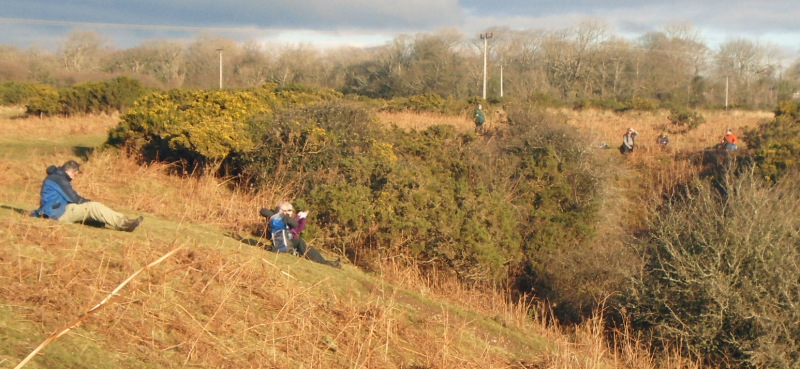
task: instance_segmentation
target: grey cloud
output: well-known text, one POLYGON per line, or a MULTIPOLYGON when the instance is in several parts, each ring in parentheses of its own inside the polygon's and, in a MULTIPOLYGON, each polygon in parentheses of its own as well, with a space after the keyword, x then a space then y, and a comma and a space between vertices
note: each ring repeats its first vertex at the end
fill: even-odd
MULTIPOLYGON (((505 0, 498 1, 466 0, 227 0, 1 0, 2 17, 75 22, 163 26, 189 28, 178 37, 189 37, 198 30, 192 27, 211 29, 212 34, 235 38, 269 38, 268 34, 303 32, 332 35, 349 32, 364 35, 394 35, 402 33, 428 32, 443 28, 458 27, 466 34, 478 34, 488 28, 497 26, 515 29, 534 29, 553 30, 573 27, 587 19, 601 20, 625 37, 631 37, 660 29, 671 23, 687 23, 696 26, 701 34, 708 32, 715 38, 768 36, 794 48, 800 38, 800 9, 794 0, 769 0, 758 2, 747 0, 505 0), (223 32, 220 28, 234 28, 233 33, 223 32)), ((131 33, 140 38, 163 38, 173 34, 167 31, 131 33)), ((63 34, 70 29, 81 28, 70 23, 60 27, 40 26, 31 28, 41 32, 55 28, 63 34)), ((9 42, 18 42, 19 36, 4 32, 9 42)), ((10 28, 7 21, 3 28, 10 28)))
POLYGON ((103 1, 95 0, 73 1, 28 0, 5 9, 6 17, 45 19, 54 19, 62 21, 116 23, 177 26, 236 27, 253 26, 265 28, 286 28, 328 30, 336 29, 417 30, 459 25, 463 16, 457 0, 409 0, 405 1, 383 0, 277 0, 266 1, 246 0, 215 1, 203 0, 164 1, 160 0, 122 1, 103 1))

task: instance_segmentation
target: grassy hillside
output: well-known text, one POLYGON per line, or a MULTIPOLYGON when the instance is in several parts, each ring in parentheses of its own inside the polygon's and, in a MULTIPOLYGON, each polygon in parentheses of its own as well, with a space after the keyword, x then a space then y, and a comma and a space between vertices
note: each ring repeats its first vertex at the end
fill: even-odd
MULTIPOLYGON (((340 270, 292 257, 265 252, 259 233, 258 209, 289 197, 280 190, 256 195, 233 192, 212 178, 180 178, 166 174, 172 169, 164 165, 140 166, 133 159, 109 152, 93 152, 119 118, 110 115, 67 119, 18 119, 14 109, 0 112, 0 161, 5 173, 0 179, 0 284, 0 368, 13 368, 49 336, 79 319, 131 275, 168 252, 178 249, 174 255, 138 275, 105 305, 41 351, 26 367, 35 368, 152 368, 177 367, 284 368, 531 368, 694 367, 678 359, 656 361, 634 337, 621 332, 623 347, 608 347, 599 316, 565 332, 552 324, 547 309, 536 302, 514 303, 498 291, 468 289, 445 275, 429 274, 405 260, 385 260, 373 273, 365 273, 348 264, 340 270), (46 166, 75 158, 88 160, 73 183, 79 193, 129 215, 144 215, 144 224, 132 233, 30 218, 23 214, 35 207, 46 166)), ((614 149, 627 126, 638 128, 644 149, 624 159, 616 150, 601 150, 608 173, 604 207, 607 218, 597 229, 609 243, 631 223, 642 220, 632 209, 646 199, 660 174, 678 179, 681 172, 688 173, 693 169, 674 166, 667 153, 647 148, 666 118, 655 115, 619 115, 564 112, 572 123, 591 131, 596 141, 586 145, 595 148, 605 141, 614 149)), ((674 151, 714 145, 727 127, 751 126, 768 115, 717 113, 700 129, 684 136, 672 135, 674 151)), ((439 117, 397 114, 380 119, 403 128, 422 128, 439 117)), ((472 129, 468 121, 449 122, 463 129, 472 129)))

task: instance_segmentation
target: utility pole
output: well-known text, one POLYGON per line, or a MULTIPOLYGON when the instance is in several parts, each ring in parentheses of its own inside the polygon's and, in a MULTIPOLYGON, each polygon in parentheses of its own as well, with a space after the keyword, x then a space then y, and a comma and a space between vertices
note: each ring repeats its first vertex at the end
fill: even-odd
POLYGON ((501 98, 504 96, 503 89, 503 64, 501 59, 500 72, 500 96, 501 98))
POLYGON ((484 33, 480 34, 480 38, 484 41, 484 50, 483 73, 483 92, 482 97, 485 101, 486 97, 487 71, 487 59, 488 39, 493 37, 493 33, 484 33))
POLYGON ((217 50, 219 54, 219 89, 221 90, 223 87, 223 80, 222 61, 222 54, 223 48, 218 48, 217 50))
POLYGON ((729 109, 728 108, 728 100, 729 82, 729 78, 730 77, 726 76, 725 95, 725 110, 729 109))

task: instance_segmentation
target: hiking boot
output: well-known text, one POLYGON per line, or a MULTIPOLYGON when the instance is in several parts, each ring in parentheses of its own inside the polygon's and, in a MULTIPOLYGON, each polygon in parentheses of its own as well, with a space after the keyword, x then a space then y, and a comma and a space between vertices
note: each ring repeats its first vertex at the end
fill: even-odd
POLYGON ((127 219, 124 223, 122 228, 120 229, 126 232, 131 232, 135 230, 143 220, 142 216, 137 217, 139 218, 133 219, 127 219))
POLYGON ((341 269, 342 268, 340 262, 340 258, 336 258, 338 259, 335 261, 327 261, 327 264, 335 268, 341 269))

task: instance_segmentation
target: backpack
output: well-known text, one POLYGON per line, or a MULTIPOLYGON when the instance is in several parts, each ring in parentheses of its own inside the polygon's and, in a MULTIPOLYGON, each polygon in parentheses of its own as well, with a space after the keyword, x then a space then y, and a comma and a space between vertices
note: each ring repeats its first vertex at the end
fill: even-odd
POLYGON ((272 241, 273 245, 272 252, 289 252, 293 251, 293 247, 291 246, 292 234, 281 216, 276 214, 270 218, 269 223, 272 233, 272 241))

